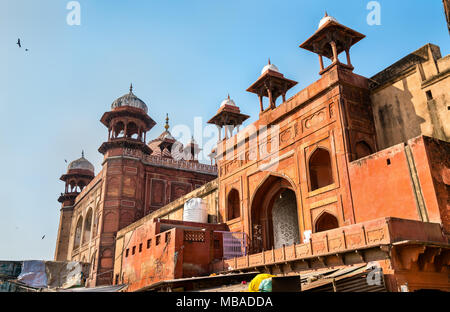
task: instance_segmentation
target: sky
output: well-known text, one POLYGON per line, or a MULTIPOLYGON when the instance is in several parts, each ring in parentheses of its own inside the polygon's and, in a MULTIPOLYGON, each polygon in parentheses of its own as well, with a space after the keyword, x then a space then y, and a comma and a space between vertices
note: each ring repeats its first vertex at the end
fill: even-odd
POLYGON ((80 157, 82 149, 99 173, 103 157, 97 149, 107 138, 107 129, 98 121, 115 99, 127 93, 132 82, 135 94, 147 104, 150 116, 158 123, 147 135, 148 141, 163 132, 165 115, 169 113, 171 129, 181 124, 193 128, 195 118, 205 124, 216 112, 228 93, 244 113, 251 116, 244 126, 258 119, 259 105, 257 96, 245 91, 257 78, 269 58, 287 78, 298 81, 298 85, 289 91, 287 98, 292 96, 319 78, 318 56, 298 46, 315 32, 325 11, 341 23, 366 35, 364 39, 351 48, 351 55, 355 73, 370 77, 428 43, 439 45, 443 56, 450 52, 450 42, 441 0, 380 0, 381 25, 369 25, 367 21, 369 0, 314 0, 213 0, 80 0, 80 25, 69 25, 66 18, 74 9, 67 10, 68 0, 0 0, 0 260, 53 260, 60 214, 57 199, 65 184, 58 179, 67 169, 67 163, 80 157), (15 44, 21 38, 22 48, 15 44))

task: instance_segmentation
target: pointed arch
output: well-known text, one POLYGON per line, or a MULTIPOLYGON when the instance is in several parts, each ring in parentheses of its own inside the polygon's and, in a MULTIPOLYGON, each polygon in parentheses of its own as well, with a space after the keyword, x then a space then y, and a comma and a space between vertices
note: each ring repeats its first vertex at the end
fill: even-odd
POLYGON ((126 129, 127 133, 126 132, 126 137, 131 138, 138 139, 139 131, 139 129, 136 123, 132 121, 130 121, 127 125, 126 129))
POLYGON ((77 221, 75 229, 74 240, 73 249, 78 249, 81 243, 82 228, 83 224, 83 218, 84 217, 80 216, 77 221))
POLYGON ((321 232, 330 230, 339 227, 339 223, 337 217, 332 214, 332 213, 325 211, 320 215, 318 216, 315 222, 315 227, 314 225, 315 232, 321 232))
POLYGON ((250 210, 250 217, 251 221, 250 228, 251 252, 255 253, 270 249, 278 246, 287 245, 300 242, 300 231, 298 219, 299 214, 298 209, 296 189, 290 179, 281 174, 271 174, 261 182, 252 195, 250 210))
POLYGON ((125 126, 123 122, 122 121, 118 121, 118 122, 114 124, 113 129, 113 134, 114 138, 116 138, 123 137, 124 135, 125 126))
POLYGON ((319 146, 310 156, 308 163, 309 176, 310 188, 310 192, 324 187, 330 185, 334 183, 331 160, 331 156, 328 150, 319 146))
POLYGON ((86 243, 86 242, 90 241, 91 237, 91 233, 93 216, 92 208, 89 208, 89 209, 85 217, 84 224, 84 229, 82 243, 86 243))
POLYGON ((241 214, 240 211, 240 199, 239 192, 234 188, 228 193, 227 200, 227 220, 231 220, 234 219, 239 218, 241 214))

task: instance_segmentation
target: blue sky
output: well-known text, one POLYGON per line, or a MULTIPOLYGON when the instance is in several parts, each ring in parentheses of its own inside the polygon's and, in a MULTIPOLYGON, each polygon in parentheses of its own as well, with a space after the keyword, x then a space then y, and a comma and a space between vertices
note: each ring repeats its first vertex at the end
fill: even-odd
POLYGON ((220 103, 229 93, 243 112, 251 116, 246 124, 256 120, 259 110, 258 97, 245 91, 256 79, 269 57, 286 77, 300 83, 288 93, 290 97, 319 78, 318 56, 297 47, 315 31, 326 10, 340 22, 368 36, 350 50, 356 73, 370 77, 428 42, 440 45, 443 56, 449 53, 450 43, 441 0, 381 0, 381 26, 369 26, 366 21, 368 0, 267 1, 263 0, 182 0, 161 1, 145 0, 81 0, 81 26, 69 26, 66 22, 68 0, 1 0, 0 6, 0 147, 0 259, 53 259, 59 218, 58 194, 65 188, 59 178, 66 170, 64 159, 70 161, 80 157, 82 148, 99 173, 102 155, 96 150, 107 137, 107 129, 98 121, 114 99, 128 92, 129 84, 133 82, 135 94, 148 104, 150 116, 158 123, 146 136, 151 139, 163 131, 165 114, 169 113, 172 125, 183 124, 193 127, 194 117, 201 117, 205 123, 216 111, 220 103), (15 44, 19 36, 22 41, 22 50, 15 44))

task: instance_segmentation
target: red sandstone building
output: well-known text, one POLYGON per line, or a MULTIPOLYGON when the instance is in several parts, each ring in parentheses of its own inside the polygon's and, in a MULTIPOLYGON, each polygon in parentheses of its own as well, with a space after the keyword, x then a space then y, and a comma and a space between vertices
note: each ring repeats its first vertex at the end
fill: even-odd
POLYGON ((428 44, 369 79, 356 74, 350 58, 350 48, 365 36, 326 15, 320 22, 318 30, 299 47, 318 55, 321 78, 290 98, 285 95, 296 83, 284 76, 274 64, 266 64, 257 80, 246 90, 258 95, 260 110, 259 120, 241 130, 239 126, 248 118, 229 97, 222 104, 217 113, 209 122, 224 130, 213 153, 219 177, 214 176, 216 167, 188 161, 177 162, 168 157, 174 141, 167 129, 159 138, 145 145, 145 133, 155 124, 146 113, 146 106, 131 93, 117 100, 101 120, 109 129, 108 140, 99 149, 105 156, 102 172, 95 177, 92 166, 83 158, 71 164, 67 173, 60 178, 66 182, 66 191, 59 199, 63 203, 56 255, 56 259, 73 259, 92 263, 91 285, 128 283, 128 291, 144 289, 165 281, 223 273, 266 272, 282 276, 376 262, 382 267, 386 290, 391 291, 429 289, 450 290, 448 278, 450 259, 450 118, 449 114, 450 56, 441 57, 439 47, 428 44), (210 216, 208 223, 183 221, 186 200, 201 197, 210 216), (240 253, 231 258, 227 246, 231 239, 241 245, 240 253), (338 57, 343 51, 346 55, 345 65, 338 57), (81 193, 73 192, 73 186, 81 186, 81 193), (124 137, 118 135, 123 129, 124 137))
POLYGON ((114 101, 111 106, 111 111, 105 113, 100 121, 108 128, 108 138, 98 150, 105 156, 101 171, 95 176, 93 165, 83 156, 69 164, 67 173, 60 178, 66 183, 65 192, 58 198, 62 204, 55 259, 59 261, 67 260, 87 262, 91 264, 91 273, 88 279, 89 286, 111 284, 114 263, 115 235, 121 229, 217 177, 216 167, 199 163, 196 157, 197 149, 190 149, 195 143, 191 143, 184 147, 174 139, 169 131, 168 118, 166 120, 165 131, 155 139, 146 144, 146 133, 156 124, 147 114, 148 109, 145 103, 134 95, 131 87, 130 92, 114 101))

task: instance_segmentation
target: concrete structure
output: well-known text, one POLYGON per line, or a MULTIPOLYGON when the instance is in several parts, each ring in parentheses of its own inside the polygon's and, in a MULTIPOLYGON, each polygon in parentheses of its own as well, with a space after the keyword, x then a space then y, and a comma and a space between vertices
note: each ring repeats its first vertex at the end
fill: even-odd
POLYGON ((229 96, 221 104, 217 113, 209 122, 225 130, 212 153, 216 166, 200 164, 196 159, 199 148, 193 140, 184 148, 170 135, 167 117, 165 131, 147 145, 145 133, 155 124, 148 115, 145 103, 130 93, 116 100, 100 121, 109 129, 108 140, 98 150, 105 155, 102 171, 95 177, 93 168, 84 157, 70 165, 62 180, 66 182, 66 192, 60 196, 62 206, 56 257, 90 262, 94 268, 88 281, 92 285, 127 283, 130 291, 148 288, 165 281, 214 273, 259 271, 282 275, 375 262, 384 270, 386 287, 390 291, 429 289, 450 290, 448 278, 450 261, 450 224, 449 203, 450 175, 449 56, 442 57, 437 46, 430 43, 369 79, 354 73, 349 49, 365 36, 327 15, 320 21, 318 30, 299 47, 318 55, 321 78, 290 98, 285 95, 297 82, 287 79, 271 61, 263 67, 261 74, 247 90, 258 95, 260 110, 259 119, 243 129, 238 128, 247 118, 229 96), (184 203, 192 198, 202 198, 207 205, 208 223, 183 222, 184 203), (225 238, 236 232, 244 238, 238 245, 244 255, 225 260, 225 238), (343 51, 346 55, 345 65, 338 57, 343 51))

